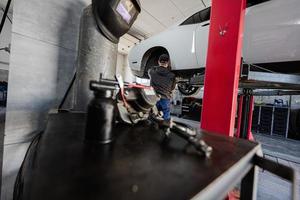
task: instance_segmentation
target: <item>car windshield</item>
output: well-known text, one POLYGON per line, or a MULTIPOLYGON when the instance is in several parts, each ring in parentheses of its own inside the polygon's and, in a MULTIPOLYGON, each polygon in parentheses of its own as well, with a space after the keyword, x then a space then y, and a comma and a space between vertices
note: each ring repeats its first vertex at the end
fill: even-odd
POLYGON ((210 12, 211 8, 209 7, 196 13, 183 22, 181 25, 187 25, 201 23, 209 20, 210 18, 210 12))

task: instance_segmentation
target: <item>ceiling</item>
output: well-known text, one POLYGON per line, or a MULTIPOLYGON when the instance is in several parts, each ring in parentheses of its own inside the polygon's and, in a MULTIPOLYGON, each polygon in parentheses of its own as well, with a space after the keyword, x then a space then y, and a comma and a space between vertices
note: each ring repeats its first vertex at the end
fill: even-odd
MULTIPOLYGON (((136 21, 133 26, 131 32, 136 35, 142 38, 147 38, 164 30, 174 24, 180 21, 194 13, 210 5, 211 0, 140 0, 142 10, 136 21)), ((0 0, 0 7, 4 9, 8 0, 0 0)), ((10 12, 12 12, 13 0, 10 7, 10 12)))
POLYGON ((149 37, 162 31, 176 23, 190 16, 194 13, 210 5, 211 0, 140 0, 142 10, 132 28, 134 32, 135 31, 145 38, 149 37))
MULTIPOLYGON (((169 27, 181 21, 190 16, 194 13, 210 5, 211 0, 140 0, 142 10, 134 24, 131 29, 130 32, 121 38, 119 46, 119 51, 124 54, 128 54, 133 45, 143 40, 156 34, 163 31, 169 27)), ((5 8, 7 0, 0 0, 0 7, 5 8)), ((10 12, 12 12, 12 5, 10 8, 10 12)), ((12 1, 13 6, 13 0, 12 1)))
POLYGON ((212 0, 140 0, 142 11, 133 25, 129 33, 132 36, 128 36, 128 34, 121 38, 119 45, 119 52, 127 55, 134 44, 139 42, 144 39, 163 31, 169 27, 181 21, 190 16, 196 12, 206 7, 210 6, 212 0))

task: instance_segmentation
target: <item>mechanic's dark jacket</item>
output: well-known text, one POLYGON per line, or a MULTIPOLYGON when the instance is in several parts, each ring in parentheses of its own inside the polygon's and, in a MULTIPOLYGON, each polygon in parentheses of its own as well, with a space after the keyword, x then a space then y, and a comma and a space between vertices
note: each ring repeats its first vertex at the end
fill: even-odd
POLYGON ((155 68, 150 69, 148 73, 150 78, 150 83, 156 92, 158 94, 164 99, 171 99, 172 95, 172 91, 174 90, 176 83, 175 74, 173 73, 168 69, 164 67, 159 66, 153 67, 155 68))

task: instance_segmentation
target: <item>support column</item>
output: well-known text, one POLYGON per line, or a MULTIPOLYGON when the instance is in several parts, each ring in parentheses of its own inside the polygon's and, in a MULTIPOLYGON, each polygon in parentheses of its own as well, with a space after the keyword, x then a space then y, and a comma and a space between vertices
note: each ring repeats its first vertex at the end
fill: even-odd
POLYGON ((245 139, 252 140, 254 139, 252 135, 252 123, 254 104, 254 100, 253 93, 252 89, 244 89, 243 92, 244 93, 240 95, 240 103, 238 117, 237 136, 237 137, 245 139))
POLYGON ((89 82, 92 80, 98 80, 101 72, 103 74, 103 78, 109 79, 113 79, 116 73, 117 55, 117 44, 111 42, 102 34, 97 25, 92 10, 92 6, 88 6, 88 7, 84 9, 83 14, 81 18, 80 31, 80 35, 78 47, 77 70, 77 74, 75 84, 75 88, 74 111, 86 111, 88 103, 93 96, 93 92, 89 88, 89 82))
POLYGON ((203 105, 201 128, 205 130, 229 136, 233 136, 236 110, 237 104, 238 86, 240 73, 241 57, 243 34, 244 20, 246 5, 246 0, 232 0, 228 1, 220 0, 213 0, 212 3, 208 51, 206 66, 203 105))

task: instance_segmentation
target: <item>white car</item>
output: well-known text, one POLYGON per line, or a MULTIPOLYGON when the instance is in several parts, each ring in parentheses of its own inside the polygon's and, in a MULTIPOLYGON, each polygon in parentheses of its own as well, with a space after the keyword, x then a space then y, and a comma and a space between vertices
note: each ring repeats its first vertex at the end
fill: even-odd
MULTIPOLYGON (((296 72, 300 72, 300 0, 248 0, 245 21, 243 48, 243 62, 250 64, 255 64, 275 71, 296 72)), ((210 7, 196 13, 182 22, 172 27, 161 33, 141 42, 132 49, 129 56, 129 64, 134 74, 139 77, 147 77, 147 71, 152 67, 157 65, 157 61, 159 56, 164 53, 169 54, 171 61, 171 67, 175 74, 183 78, 189 78, 198 73, 204 73, 204 69, 206 65, 206 61, 208 42, 210 11, 210 7)), ((184 87, 182 85, 178 87, 184 92, 184 87)))

